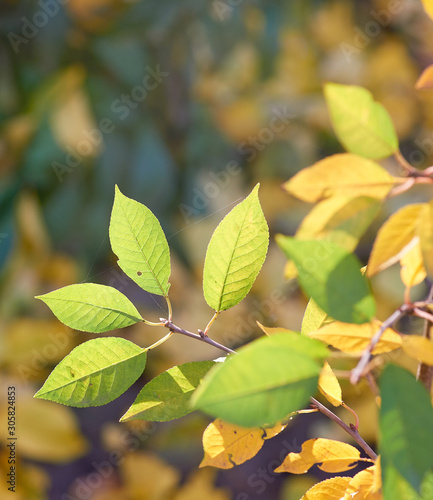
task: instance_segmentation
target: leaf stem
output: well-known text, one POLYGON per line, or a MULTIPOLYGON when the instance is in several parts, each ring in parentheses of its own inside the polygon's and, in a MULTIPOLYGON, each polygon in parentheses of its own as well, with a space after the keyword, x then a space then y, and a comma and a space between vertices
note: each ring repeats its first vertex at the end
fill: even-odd
POLYGON ((394 155, 396 159, 399 164, 406 172, 406 173, 410 175, 414 173, 414 172, 418 170, 414 167, 405 159, 400 150, 397 150, 394 155))
POLYGON ((146 324, 150 326, 164 326, 164 323, 160 322, 152 322, 147 320, 143 318, 142 317, 142 321, 146 324))
POLYGON ((165 297, 168 309, 168 318, 170 322, 172 321, 172 317, 173 315, 171 302, 167 294, 165 297))
POLYGON ((221 311, 216 311, 215 313, 207 325, 203 333, 205 334, 203 335, 207 335, 209 330, 214 322, 217 318, 220 312, 221 311))
POLYGON ((175 332, 171 331, 170 332, 158 341, 153 344, 145 349, 146 351, 151 350, 157 347, 162 344, 171 337, 174 333, 175 332))
POLYGON ((380 328, 372 338, 368 347, 364 351, 356 367, 351 371, 350 382, 354 385, 358 383, 370 359, 372 352, 386 329, 392 327, 396 322, 413 309, 413 304, 404 304, 391 314, 382 324, 380 328))
POLYGON ((172 331, 201 341, 213 346, 227 353, 231 354, 235 354, 236 352, 229 348, 213 340, 206 335, 202 331, 202 335, 191 332, 187 330, 181 328, 175 325, 171 321, 161 318, 160 317, 161 324, 172 331))
POLYGON ((311 397, 310 400, 313 408, 315 408, 321 413, 325 415, 336 423, 352 437, 355 441, 365 452, 373 461, 376 461, 377 455, 372 449, 364 440, 359 434, 353 423, 350 427, 346 424, 336 415, 330 410, 319 402, 315 398, 311 397))

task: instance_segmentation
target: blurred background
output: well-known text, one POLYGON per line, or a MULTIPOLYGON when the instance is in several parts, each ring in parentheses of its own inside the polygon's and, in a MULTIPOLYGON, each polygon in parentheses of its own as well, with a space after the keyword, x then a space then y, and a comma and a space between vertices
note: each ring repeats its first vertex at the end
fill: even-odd
MULTIPOLYGON (((35 296, 72 283, 93 282, 114 286, 127 295, 150 321, 166 315, 164 303, 144 292, 122 274, 110 249, 107 231, 116 183, 124 194, 148 206, 161 222, 171 248, 174 323, 193 331, 205 326, 213 314, 203 299, 201 288, 202 267, 208 239, 223 216, 260 181, 260 199, 272 233, 293 234, 310 207, 282 191, 280 183, 326 155, 343 151, 332 131, 321 89, 325 81, 364 85, 385 105, 394 120, 404 155, 417 167, 430 165, 433 148, 433 91, 416 92, 413 86, 422 70, 433 61, 433 25, 418 0, 285 0, 165 0, 1 0, 0 5, 0 421, 1 499, 36 499, 215 500, 298 499, 314 481, 314 477, 279 475, 271 473, 289 451, 297 451, 305 438, 319 436, 346 439, 334 425, 316 415, 299 416, 282 435, 270 441, 253 460, 231 470, 197 469, 202 457, 201 436, 210 419, 197 413, 166 425, 139 421, 126 424, 117 423, 147 380, 176 364, 220 356, 213 348, 184 337, 172 339, 150 354, 144 375, 124 396, 104 407, 77 410, 31 398, 56 364, 75 346, 93 336, 66 329, 35 296), (16 493, 7 492, 6 404, 7 386, 14 385, 17 393, 18 469, 16 493)), ((242 303, 222 315, 211 330, 213 338, 234 348, 261 335, 255 322, 298 330, 306 302, 295 283, 284 281, 285 258, 272 243, 268 259, 250 295, 242 303)), ((379 275, 373 284, 379 301, 379 317, 384 317, 402 302, 403 289, 397 267, 379 275)), ((361 389, 345 385, 345 400, 359 412, 362 436, 375 445, 376 429, 374 402, 361 389)), ((424 187, 387 203, 376 223, 357 248, 359 257, 366 261, 377 227, 400 204, 432 197, 424 187)), ((150 345, 166 332, 140 324, 115 333, 143 346, 150 345)), ((395 172, 393 159, 382 163, 395 172)))

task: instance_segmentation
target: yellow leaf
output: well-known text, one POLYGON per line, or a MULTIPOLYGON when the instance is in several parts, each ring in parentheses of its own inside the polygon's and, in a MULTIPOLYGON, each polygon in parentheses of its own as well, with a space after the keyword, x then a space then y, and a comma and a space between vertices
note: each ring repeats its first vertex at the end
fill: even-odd
POLYGON ((421 249, 420 245, 418 241, 407 253, 402 256, 400 260, 401 268, 400 272, 401 278, 403 282, 406 287, 410 288, 420 283, 424 280, 426 276, 426 272, 423 263, 421 249))
POLYGON ((422 209, 419 214, 416 228, 416 232, 420 240, 420 244, 424 267, 430 279, 433 279, 433 203, 431 200, 430 202, 422 205, 422 209))
POLYGON ((385 198, 394 185, 403 181, 392 176, 378 164, 371 160, 352 154, 347 153, 332 155, 307 168, 303 169, 283 185, 288 192, 301 200, 313 203, 325 198, 338 195, 351 195, 352 197, 363 196, 379 199, 385 198))
MULTIPOLYGON (((308 334, 311 337, 321 340, 338 349, 347 353, 360 353, 368 346, 374 334, 377 332, 381 325, 380 321, 375 321, 359 325, 339 322, 336 321, 308 334)), ((402 342, 399 334, 388 328, 382 335, 379 341, 373 351, 373 354, 377 354, 391 351, 401 347, 402 342)))
MULTIPOLYGON (((79 431, 78 422, 72 410, 62 405, 32 398, 31 394, 26 392, 23 387, 16 387, 19 395, 19 405, 17 419, 19 423, 19 452, 22 457, 50 463, 61 463, 70 462, 85 454, 88 449, 88 443, 79 431)), ((7 444, 7 427, 3 425, 0 429, 0 442, 7 444)), ((7 405, 0 406, 0 420, 7 421, 7 405)))
POLYGON ((374 491, 375 479, 375 471, 374 473, 375 466, 372 466, 356 474, 350 482, 347 489, 345 493, 344 500, 381 500, 382 496, 380 492, 374 491))
POLYGON ((329 318, 326 312, 323 311, 311 297, 308 303, 303 316, 301 328, 301 333, 306 334, 319 329, 329 318))
POLYGON ((244 428, 224 422, 219 419, 218 418, 205 429, 203 436, 203 446, 205 455, 199 467, 211 466, 223 469, 229 469, 236 465, 241 464, 255 456, 262 447, 264 442, 262 438, 263 430, 259 428, 244 428))
POLYGON ((325 361, 324 365, 320 374, 318 383, 318 387, 320 391, 332 405, 336 406, 340 406, 342 403, 342 393, 340 385, 337 378, 331 368, 328 362, 325 361))
POLYGON ((429 89, 433 88, 433 65, 431 65, 424 69, 424 70, 418 79, 416 83, 415 88, 419 90, 425 89, 429 89))
POLYGON ((433 19, 433 0, 422 0, 422 3, 427 14, 433 19))
POLYGON ((410 245, 415 245, 414 239, 419 215, 425 204, 413 204, 405 206, 393 214, 382 226, 379 230, 372 249, 367 267, 367 276, 371 276, 389 267, 400 259, 403 254, 410 249, 410 245))
POLYGON ((180 479, 180 473, 173 467, 166 463, 157 456, 151 453, 137 452, 126 454, 121 461, 120 470, 124 484, 125 494, 125 498, 138 499, 164 500, 171 497, 175 490, 180 479))
POLYGON ((318 483, 308 490, 306 494, 300 500, 342 500, 344 494, 352 478, 350 477, 333 477, 335 478, 328 479, 318 483))
POLYGON ((263 439, 266 440, 270 439, 274 437, 284 430, 287 426, 287 424, 286 423, 278 422, 278 423, 273 426, 274 427, 266 428, 267 427, 262 428, 263 432, 264 432, 263 439))
POLYGON ((411 357, 418 360, 420 362, 433 366, 433 342, 423 337, 416 335, 402 335, 402 348, 405 353, 411 357))
POLYGON ((371 461, 367 459, 360 458, 360 452, 355 448, 349 444, 329 439, 319 438, 305 441, 302 446, 302 451, 299 453, 289 453, 281 465, 274 472, 288 472, 296 474, 302 474, 306 472, 315 464, 320 464, 319 467, 322 471, 334 473, 349 470, 355 467, 357 461, 371 461))
POLYGON ((257 323, 260 328, 265 334, 269 336, 271 335, 283 333, 292 333, 292 331, 281 327, 267 327, 263 325, 259 322, 257 320, 257 323))
POLYGON ((374 478, 372 492, 377 492, 381 490, 382 486, 382 478, 381 463, 381 459, 380 455, 379 455, 375 463, 374 470, 374 478))
POLYGON ((216 488, 214 484, 215 474, 211 469, 195 470, 186 483, 174 497, 173 500, 230 500, 231 496, 228 491, 220 488, 216 488))

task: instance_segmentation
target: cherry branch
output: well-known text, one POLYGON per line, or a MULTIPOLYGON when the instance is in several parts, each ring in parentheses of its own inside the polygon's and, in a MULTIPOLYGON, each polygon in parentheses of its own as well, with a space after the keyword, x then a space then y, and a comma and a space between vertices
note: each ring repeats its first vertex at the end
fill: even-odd
POLYGON ((376 461, 377 455, 372 449, 364 440, 360 435, 352 423, 350 427, 345 423, 335 414, 325 406, 315 399, 316 398, 311 397, 311 403, 312 407, 316 408, 319 412, 325 415, 332 420, 350 435, 355 441, 366 453, 373 461, 376 461))

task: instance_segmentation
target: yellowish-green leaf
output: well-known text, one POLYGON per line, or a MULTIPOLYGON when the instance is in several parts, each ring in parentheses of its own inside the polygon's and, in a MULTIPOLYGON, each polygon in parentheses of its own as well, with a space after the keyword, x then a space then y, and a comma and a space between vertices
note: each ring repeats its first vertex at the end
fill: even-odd
POLYGON ((420 240, 420 244, 424 267, 429 278, 433 280, 433 201, 428 202, 430 203, 423 204, 417 221, 416 232, 420 240))
MULTIPOLYGON (((309 333, 308 336, 322 341, 346 353, 360 353, 369 345, 374 334, 377 332, 381 325, 379 321, 374 321, 359 325, 339 322, 335 321, 315 331, 309 333)), ((373 350, 373 354, 377 354, 391 351, 401 347, 402 342, 400 335, 393 330, 388 328, 382 335, 381 338, 373 350)))
POLYGON ((402 335, 402 348, 405 353, 411 357, 418 360, 420 362, 433 366, 433 342, 426 338, 422 337, 418 335, 402 335))
POLYGON ((264 432, 259 428, 246 428, 235 425, 217 419, 206 428, 203 437, 203 446, 205 455, 199 467, 211 466, 223 469, 229 469, 236 465, 241 464, 255 456, 262 447, 264 442, 262 437, 264 432))
POLYGON ((258 194, 259 186, 258 183, 248 197, 232 209, 216 228, 209 243, 206 254, 203 276, 203 289, 206 302, 217 312, 228 309, 239 303, 249 292, 265 260, 269 242, 269 233, 267 223, 260 205, 258 194))
POLYGON ((170 285, 168 281, 170 276, 170 258, 168 244, 159 222, 152 212, 144 205, 123 195, 116 185, 114 202, 110 221, 109 234, 112 249, 119 259, 118 264, 125 273, 143 289, 151 293, 167 296, 170 285))
POLYGON ((352 479, 351 477, 333 477, 335 478, 328 479, 318 483, 308 490, 306 494, 300 500, 341 500, 349 484, 352 479))
POLYGON ((278 423, 271 427, 263 427, 262 429, 264 433, 263 437, 264 441, 272 438, 279 434, 287 427, 287 423, 279 422, 278 423))
POLYGON ((428 15, 433 19, 433 0, 421 0, 425 10, 428 15))
MULTIPOLYGON (((424 69, 424 70, 418 79, 415 85, 415 88, 419 90, 429 89, 433 88, 433 65, 429 65, 428 67, 424 69)), ((431 8, 433 14, 433 2, 431 2, 432 6, 431 8)))
POLYGON ((398 139, 391 119, 387 111, 382 104, 374 101, 370 92, 362 87, 329 83, 325 85, 324 91, 334 130, 340 141, 348 151, 369 158, 379 159, 390 156, 398 150, 398 139))
POLYGON ((338 380, 328 362, 325 361, 324 365, 320 374, 319 377, 318 387, 320 391, 332 405, 336 406, 340 406, 342 403, 342 391, 338 380))
POLYGON ((280 327, 268 327, 263 325, 259 322, 257 320, 257 323, 260 328, 266 335, 270 336, 275 334, 286 333, 293 333, 293 331, 280 327))
POLYGON ((302 474, 308 471, 313 465, 317 464, 322 471, 334 473, 352 469, 357 465, 356 461, 371 461, 367 459, 360 458, 360 452, 352 446, 346 443, 329 439, 320 438, 316 439, 311 439, 304 442, 300 453, 289 453, 280 466, 274 472, 289 472, 295 474, 302 474))
POLYGON ((381 227, 376 237, 369 260, 367 267, 367 276, 371 276, 389 267, 393 264, 399 261, 403 254, 415 245, 417 241, 413 241, 416 235, 416 229, 419 215, 425 204, 413 204, 405 206, 393 214, 381 227))
POLYGON ((290 194, 304 201, 314 203, 324 198, 341 195, 354 197, 365 196, 378 199, 384 199, 395 185, 403 180, 392 176, 376 162, 353 154, 346 153, 333 155, 321 160, 312 166, 302 170, 282 185, 290 194))
POLYGON ((375 491, 375 470, 376 466, 372 466, 355 475, 349 484, 345 493, 344 500, 382 500, 382 495, 379 491, 375 491))
POLYGON ((401 257, 400 262, 401 267, 400 274, 403 282, 406 287, 410 288, 422 282, 426 278, 427 274, 424 267, 420 244, 419 245, 419 240, 410 250, 401 257))
POLYGON ((306 334, 319 329, 326 322, 327 318, 329 319, 328 315, 319 307, 315 301, 311 298, 308 303, 303 317, 301 328, 301 333, 306 334))

